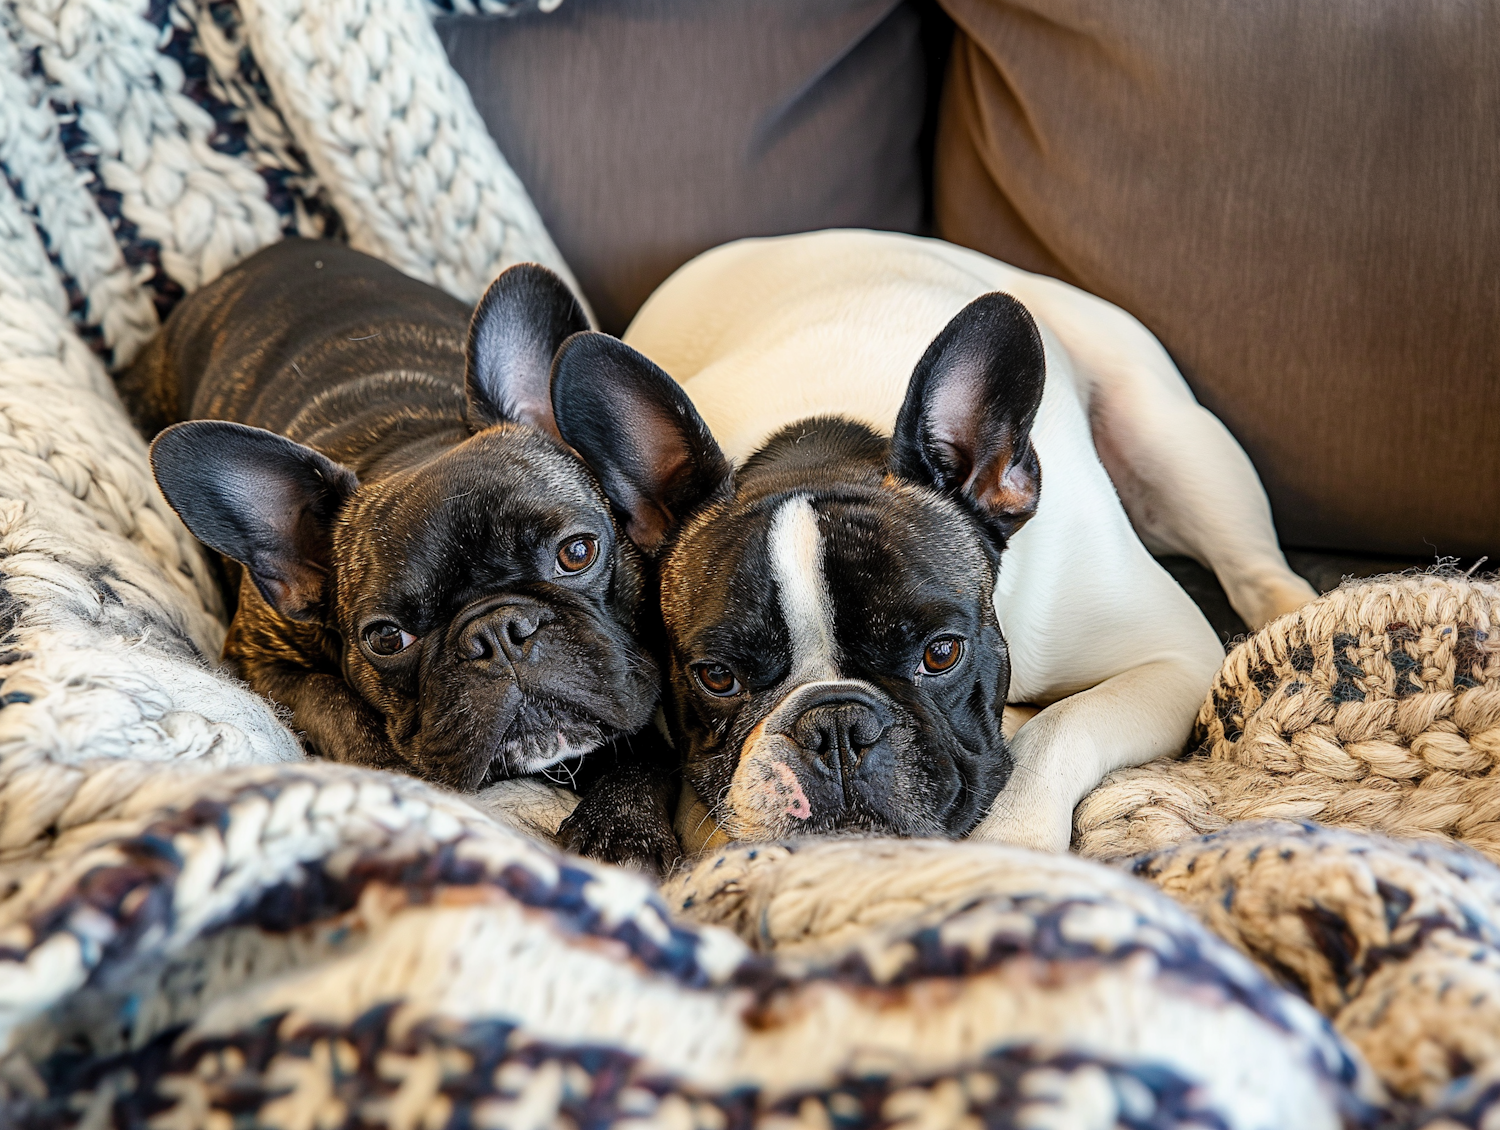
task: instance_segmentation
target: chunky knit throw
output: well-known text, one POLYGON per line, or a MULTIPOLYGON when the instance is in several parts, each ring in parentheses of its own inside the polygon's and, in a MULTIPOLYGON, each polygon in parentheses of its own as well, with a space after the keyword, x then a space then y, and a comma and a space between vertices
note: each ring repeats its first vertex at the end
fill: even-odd
MULTIPOLYGON (((146 341, 176 300, 267 242, 292 234, 337 237, 470 300, 510 261, 563 263, 443 56, 420 0, 3 0, 0 4, 0 873, 0 1126, 21 1128, 444 1127, 1104 1128, 1482 1127, 1500 1115, 1500 871, 1447 836, 1495 854, 1495 589, 1457 578, 1402 579, 1347 589, 1269 627, 1232 654, 1202 715, 1198 753, 1115 775, 1079 808, 1078 846, 1116 865, 978 844, 842 839, 728 848, 655 889, 636 875, 564 856, 548 843, 569 797, 536 781, 509 782, 467 800, 400 776, 309 761, 271 708, 215 670, 224 613, 202 554, 158 494, 108 376, 146 341), (1349 830, 1249 816, 1313 817, 1349 830)), ((522 5, 457 0, 445 9, 500 14, 522 5)))
MULTIPOLYGON (((526 194, 487 134, 418 0, 246 0, 7 0, 0 8, 0 459, 0 613, 6 634, 0 751, 0 779, 22 771, 18 762, 112 756, 224 764, 298 757, 296 745, 261 701, 205 672, 223 642, 219 599, 196 546, 155 491, 140 440, 123 417, 105 371, 131 359, 178 299, 260 247, 291 233, 333 235, 470 300, 509 263, 535 259, 567 272, 526 194)), ((40 807, 18 823, 9 805, 0 848, 50 824, 59 801, 37 784, 40 807)))
POLYGON ((1432 573, 1348 584, 1269 625, 1231 650, 1199 715, 1191 755, 1183 760, 1164 759, 1114 773, 1078 807, 1075 845, 1083 854, 1103 858, 1128 855, 1223 827, 1230 821, 1271 817, 1301 819, 1404 836, 1451 836, 1500 861, 1500 600, 1500 584, 1432 573))

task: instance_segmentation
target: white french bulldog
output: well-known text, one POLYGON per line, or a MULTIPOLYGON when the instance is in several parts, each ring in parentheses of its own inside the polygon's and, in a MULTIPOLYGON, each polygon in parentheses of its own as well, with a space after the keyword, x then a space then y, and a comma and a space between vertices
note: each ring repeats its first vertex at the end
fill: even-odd
POLYGON ((620 343, 599 342, 559 353, 552 390, 600 381, 620 420, 648 421, 608 433, 558 414, 561 428, 660 558, 668 649, 668 709, 698 824, 678 827, 691 851, 706 816, 729 836, 755 838, 842 827, 961 835, 1065 851, 1076 803, 1110 771, 1181 750, 1224 651, 1212 628, 1149 551, 1186 554, 1211 567, 1252 629, 1312 598, 1313 590, 1287 567, 1254 466, 1221 423, 1197 403, 1164 349, 1135 318, 1084 291, 936 240, 861 230, 734 242, 693 259, 653 293, 620 343), (1004 701, 1040 709, 1002 748, 997 721, 1004 701), (728 476, 718 452, 682 422, 695 410, 737 472, 728 476), (944 745, 953 767, 927 773, 925 741, 944 745), (994 618, 961 607, 992 587, 994 618), (658 389, 668 373, 682 386, 690 408, 658 389))

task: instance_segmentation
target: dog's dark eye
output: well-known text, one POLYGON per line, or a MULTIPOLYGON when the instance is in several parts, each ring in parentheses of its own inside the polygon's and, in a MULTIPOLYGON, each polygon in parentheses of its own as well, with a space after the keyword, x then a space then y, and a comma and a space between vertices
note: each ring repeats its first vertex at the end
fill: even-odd
POLYGON ((697 680, 704 690, 716 697, 729 697, 738 693, 741 688, 738 679, 728 667, 717 663, 701 663, 693 667, 693 672, 697 680))
POLYGON ((379 621, 368 626, 364 632, 364 640, 370 651, 379 656, 390 656, 398 654, 415 642, 415 637, 391 621, 379 621))
POLYGON ((558 549, 557 562, 559 573, 570 574, 581 572, 594 562, 598 553, 598 540, 589 535, 581 535, 568 540, 558 549))
POLYGON ((942 674, 952 669, 958 662, 962 654, 963 642, 959 637, 945 636, 931 640, 924 652, 919 673, 928 676, 942 674))

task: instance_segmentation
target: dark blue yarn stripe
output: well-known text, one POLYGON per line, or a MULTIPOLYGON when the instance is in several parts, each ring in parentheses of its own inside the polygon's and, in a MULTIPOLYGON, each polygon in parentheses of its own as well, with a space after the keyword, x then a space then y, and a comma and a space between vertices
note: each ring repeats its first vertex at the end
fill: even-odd
MULTIPOLYGON (((641 966, 693 989, 713 986, 715 978, 698 962, 698 934, 672 923, 660 901, 651 901, 667 932, 662 942, 632 921, 610 922, 586 898, 587 887, 599 881, 590 870, 562 856, 555 857, 555 878, 514 863, 495 875, 479 862, 459 856, 459 840, 402 861, 380 857, 359 859, 346 874, 330 875, 318 860, 306 861, 295 878, 256 889, 212 928, 216 931, 243 924, 277 934, 351 910, 370 881, 403 887, 416 898, 441 887, 486 885, 500 889, 525 906, 546 912, 563 932, 611 939, 621 944, 641 966)), ((121 932, 108 942, 89 981, 108 980, 118 963, 135 960, 139 943, 154 928, 170 929, 175 916, 171 891, 184 863, 172 842, 179 833, 210 826, 226 832, 233 803, 258 794, 273 802, 294 781, 285 781, 245 787, 226 799, 200 800, 185 810, 159 819, 139 835, 114 841, 125 862, 96 869, 79 882, 72 895, 32 922, 32 949, 52 934, 71 930, 73 915, 86 906, 116 923, 121 932), (126 912, 121 901, 132 891, 139 903, 126 912)), ((752 969, 765 965, 765 959, 751 956, 739 972, 753 979, 752 969)), ((25 952, 0 949, 0 960, 25 960, 25 952)))
MULTIPOLYGON (((164 321, 185 294, 184 287, 163 269, 160 243, 141 234, 138 227, 123 214, 123 196, 107 187, 100 176, 98 148, 79 123, 78 106, 54 100, 51 105, 59 120, 61 144, 73 166, 88 173, 87 184, 97 206, 109 221, 125 262, 134 272, 147 265, 152 269, 146 283, 159 318, 164 321)), ((171 31, 162 52, 175 60, 184 71, 184 94, 208 111, 215 122, 208 142, 215 150, 235 157, 248 150, 243 115, 234 107, 214 96, 209 86, 207 57, 194 49, 196 35, 171 24, 171 0, 152 0, 144 18, 162 32, 171 31)), ((278 170, 271 176, 260 170, 267 183, 267 199, 283 218, 283 231, 295 229, 295 210, 285 184, 285 172, 278 170)), ((38 53, 33 52, 32 69, 45 79, 38 53)))
MULTIPOLYGON (((242 110, 213 94, 208 58, 198 48, 198 35, 173 24, 170 37, 161 49, 162 53, 178 63, 184 74, 183 94, 208 112, 215 123, 208 143, 214 150, 229 156, 242 157, 250 150, 248 125, 242 110)), ((266 184, 266 199, 281 217, 283 235, 296 235, 296 211, 293 192, 288 183, 289 171, 257 165, 257 170, 266 184)), ((232 32, 240 23, 237 5, 220 0, 209 6, 210 17, 227 32, 232 32)), ((170 22, 172 0, 152 0, 145 18, 159 28, 165 28, 170 22)), ((265 86, 250 52, 245 48, 240 52, 239 69, 245 78, 246 64, 255 68, 258 92, 265 86)), ((269 101, 267 89, 263 97, 269 101)))
MULTIPOLYGON (((536 0, 513 0, 513 2, 504 4, 501 10, 480 13, 484 15, 491 15, 508 18, 536 11, 538 6, 536 0)), ((442 12, 448 14, 454 14, 456 10, 454 0, 428 0, 430 6, 438 9, 442 12)))
MULTIPOLYGON (((210 113, 216 124, 211 144, 217 150, 231 156, 242 156, 250 151, 248 122, 242 109, 220 99, 213 93, 207 56, 198 49, 198 35, 175 29, 163 51, 182 66, 185 77, 183 93, 210 113)), ((284 236, 298 236, 298 203, 304 213, 320 223, 324 236, 332 236, 342 229, 341 218, 320 196, 307 192, 301 183, 312 178, 310 164, 304 152, 293 142, 286 144, 287 155, 296 167, 288 168, 256 162, 256 169, 266 185, 266 199, 280 217, 284 236)), ((238 79, 252 91, 261 104, 275 111, 276 101, 252 51, 241 46, 236 62, 238 79)), ((232 41, 239 40, 243 19, 237 0, 211 0, 206 6, 210 20, 232 41)), ((157 6, 166 6, 166 0, 153 0, 153 14, 157 6)))
MULTIPOLYGON (((943 1081, 969 1075, 989 1081, 989 1094, 970 1092, 961 1110, 989 1130, 1011 1130, 1031 1124, 1043 1099, 1025 1085, 1034 1072, 1103 1074, 1115 1090, 1128 1081, 1134 1094, 1149 1096, 1148 1108, 1118 1112, 1119 1126, 1132 1130, 1229 1130, 1227 1114, 1210 1105, 1199 1084, 1166 1064, 1046 1048, 1033 1043, 1002 1045, 941 1071, 906 1079, 886 1072, 841 1073, 830 1085, 773 1097, 748 1084, 715 1091, 669 1076, 646 1075, 647 1065, 625 1049, 601 1044, 566 1044, 538 1038, 508 1020, 423 1021, 397 1036, 392 1023, 401 1006, 395 1001, 369 1009, 349 1024, 306 1023, 288 1037, 280 1034, 284 1014, 268 1016, 237 1031, 184 1041, 184 1025, 165 1031, 141 1047, 122 1054, 94 1057, 57 1053, 37 1065, 48 1096, 16 1105, 16 1130, 58 1130, 73 1126, 78 1100, 124 1078, 111 1106, 116 1126, 139 1126, 181 1101, 165 1083, 169 1078, 195 1075, 207 1062, 217 1107, 249 1125, 287 1092, 268 1077, 274 1062, 295 1058, 311 1064, 315 1044, 338 1042, 352 1054, 353 1064, 328 1072, 332 1096, 354 1110, 367 1101, 391 1098, 401 1084, 380 1072, 381 1057, 456 1052, 437 1089, 449 1105, 448 1127, 470 1127, 485 1100, 516 1098, 500 1089, 498 1078, 512 1064, 533 1071, 545 1065, 563 1065, 588 1081, 559 1095, 558 1122, 585 1130, 608 1130, 635 1112, 622 1101, 631 1090, 644 1090, 659 1101, 675 1094, 716 1110, 724 1130, 751 1130, 766 1114, 795 1118, 810 1100, 837 1130, 883 1130, 893 1124, 886 1108, 892 1093, 914 1087, 928 1092, 928 1103, 941 1102, 931 1091, 943 1081), (243 1067, 231 1078, 220 1076, 217 1061, 229 1050, 243 1067)), ((1351 1130, 1374 1126, 1382 1113, 1345 1094, 1339 1096, 1343 1123, 1351 1130)))
MULTIPOLYGON (((87 322, 87 299, 76 277, 66 269, 53 243, 50 232, 41 222, 36 207, 28 198, 22 183, 5 162, 0 161, 0 172, 38 235, 48 258, 62 283, 69 306, 69 314, 79 335, 94 353, 109 363, 111 350, 104 340, 101 328, 87 322)), ((29 63, 33 73, 40 71, 39 52, 33 51, 29 63)))
POLYGON ((141 235, 137 226, 122 213, 122 195, 106 187, 99 172, 99 156, 97 148, 79 123, 77 104, 61 103, 54 100, 51 105, 58 119, 62 146, 72 165, 87 174, 87 184, 97 206, 109 222, 126 264, 134 271, 147 264, 153 269, 145 284, 150 291, 160 319, 164 320, 185 292, 182 286, 164 272, 161 265, 160 244, 141 235))

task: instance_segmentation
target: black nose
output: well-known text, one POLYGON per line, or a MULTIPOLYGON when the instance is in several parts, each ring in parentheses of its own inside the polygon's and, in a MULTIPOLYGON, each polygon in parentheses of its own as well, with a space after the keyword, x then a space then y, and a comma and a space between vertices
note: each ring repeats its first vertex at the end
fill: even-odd
POLYGON ((488 608, 471 618, 461 631, 459 637, 459 653, 468 659, 476 661, 489 661, 501 656, 513 663, 529 660, 533 657, 540 630, 553 619, 552 612, 543 606, 529 601, 515 601, 488 608))
POLYGON ((894 724, 889 711, 877 701, 843 692, 837 697, 819 701, 805 707, 787 732, 799 746, 835 775, 841 777, 856 771, 866 752, 880 742, 894 724))

